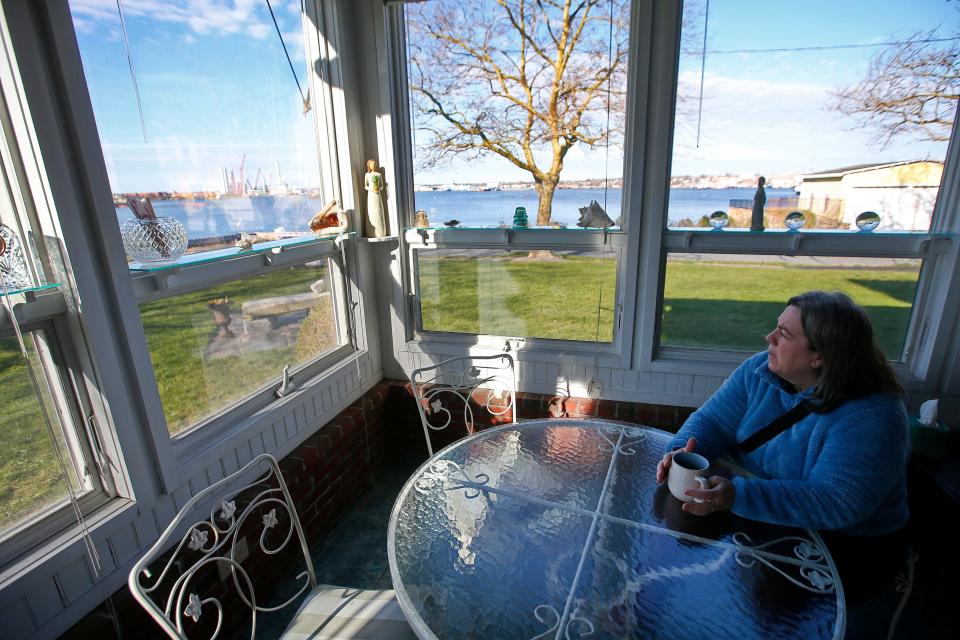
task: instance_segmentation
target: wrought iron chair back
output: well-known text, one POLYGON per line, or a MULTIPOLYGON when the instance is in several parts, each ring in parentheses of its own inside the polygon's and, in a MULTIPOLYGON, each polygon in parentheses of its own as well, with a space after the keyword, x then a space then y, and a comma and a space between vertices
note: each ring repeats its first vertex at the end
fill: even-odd
POLYGON ((454 422, 454 412, 459 410, 462 403, 462 421, 469 435, 473 434, 475 422, 473 405, 483 408, 494 418, 503 418, 509 416, 510 422, 517 423, 516 396, 516 380, 513 356, 505 353, 491 356, 460 356, 446 360, 438 364, 414 370, 409 376, 422 424, 429 455, 434 456, 429 432, 443 430, 454 422))
POLYGON ((233 586, 251 615, 251 639, 255 635, 257 613, 276 611, 289 605, 317 586, 317 580, 302 527, 292 499, 277 462, 271 455, 262 454, 234 473, 200 492, 186 503, 158 540, 134 566, 128 577, 128 585, 134 597, 171 638, 187 638, 183 624, 189 619, 196 623, 203 613, 215 611, 217 616, 211 639, 218 635, 224 623, 223 605, 217 597, 202 597, 193 581, 200 569, 215 570, 220 563, 228 567, 233 586), (259 514, 262 521, 258 543, 261 552, 271 557, 282 551, 295 536, 300 545, 306 567, 295 579, 304 582, 294 595, 280 605, 264 606, 257 601, 251 577, 237 560, 237 533, 252 514, 259 514), (178 535, 179 540, 157 576, 148 567, 160 557, 178 535), (208 518, 195 521, 182 534, 183 524, 203 513, 194 513, 195 509, 207 500, 212 502, 208 518), (240 480, 254 475, 258 469, 263 473, 253 482, 236 489, 230 488, 240 480), (267 540, 276 536, 270 533, 277 525, 282 541, 275 546, 267 540), (250 495, 250 502, 238 506, 237 499, 241 493, 243 501, 250 495), (282 533, 283 510, 287 516, 287 531, 282 533))

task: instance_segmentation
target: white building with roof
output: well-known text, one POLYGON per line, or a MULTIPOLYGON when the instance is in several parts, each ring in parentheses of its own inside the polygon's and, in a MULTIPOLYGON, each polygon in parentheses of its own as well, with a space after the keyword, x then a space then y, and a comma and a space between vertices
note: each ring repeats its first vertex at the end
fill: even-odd
POLYGON ((799 188, 799 208, 808 209, 838 220, 841 227, 853 227, 857 216, 864 211, 874 211, 881 215, 881 230, 929 230, 943 172, 943 163, 937 161, 917 160, 886 163, 872 163, 855 165, 804 175, 799 188))

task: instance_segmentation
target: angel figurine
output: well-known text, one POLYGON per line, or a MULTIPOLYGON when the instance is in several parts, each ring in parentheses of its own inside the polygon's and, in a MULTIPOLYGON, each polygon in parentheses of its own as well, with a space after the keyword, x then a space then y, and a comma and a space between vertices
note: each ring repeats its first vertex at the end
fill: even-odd
POLYGON ((369 159, 366 164, 367 170, 364 181, 365 189, 367 193, 367 213, 368 221, 373 230, 374 237, 383 237, 387 235, 386 216, 381 193, 384 186, 383 179, 375 159, 369 159))

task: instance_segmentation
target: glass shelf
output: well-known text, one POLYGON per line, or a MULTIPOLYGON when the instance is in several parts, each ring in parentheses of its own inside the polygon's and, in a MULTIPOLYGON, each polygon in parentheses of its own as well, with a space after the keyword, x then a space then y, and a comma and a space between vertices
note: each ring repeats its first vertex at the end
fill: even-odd
POLYGON ((133 262, 129 264, 129 271, 139 273, 156 273, 185 267, 189 267, 242 257, 272 253, 280 253, 285 250, 294 248, 333 242, 338 237, 350 238, 355 236, 355 232, 318 236, 313 234, 271 241, 255 243, 251 249, 243 249, 235 247, 193 253, 185 255, 174 261, 151 263, 143 263, 133 262))
POLYGON ((10 295, 35 293, 52 290, 57 288, 61 285, 58 283, 51 283, 47 284, 26 288, 10 290, 6 292, 0 290, 0 296, 10 295))
POLYGON ((460 226, 451 227, 447 226, 431 226, 429 227, 404 227, 404 231, 476 231, 480 230, 485 231, 520 231, 527 232, 531 231, 538 232, 548 231, 551 232, 566 231, 571 232, 594 231, 600 231, 605 230, 611 233, 623 233, 622 229, 618 227, 565 227, 537 226, 523 227, 501 226, 472 227, 460 226))
POLYGON ((936 232, 913 230, 885 230, 863 231, 852 229, 804 229, 790 230, 783 228, 768 228, 762 231, 753 231, 748 228, 732 228, 716 229, 700 227, 667 227, 668 232, 677 234, 686 233, 717 235, 738 235, 759 236, 782 235, 791 236, 800 234, 807 235, 860 236, 875 236, 913 238, 919 237, 948 238, 953 234, 946 232, 936 232))

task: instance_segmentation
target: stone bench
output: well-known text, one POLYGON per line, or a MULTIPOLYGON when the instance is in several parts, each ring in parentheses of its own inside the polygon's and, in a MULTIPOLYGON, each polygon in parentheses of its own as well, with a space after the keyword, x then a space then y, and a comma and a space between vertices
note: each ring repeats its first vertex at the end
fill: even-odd
POLYGON ((275 328, 277 317, 286 314, 311 309, 330 297, 330 291, 312 292, 265 298, 247 301, 242 304, 241 311, 245 331, 248 322, 253 322, 259 320, 268 320, 270 328, 275 328))

